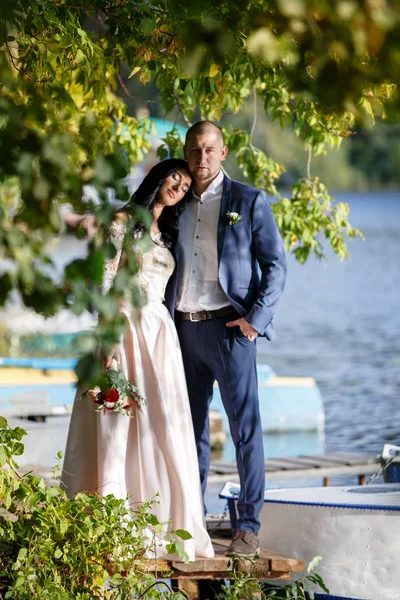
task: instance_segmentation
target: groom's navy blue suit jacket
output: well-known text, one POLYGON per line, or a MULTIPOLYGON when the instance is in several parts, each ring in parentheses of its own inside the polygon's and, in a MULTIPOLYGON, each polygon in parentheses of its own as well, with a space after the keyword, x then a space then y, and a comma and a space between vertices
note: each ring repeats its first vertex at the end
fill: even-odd
MULTIPOLYGON (((270 207, 267 196, 264 192, 231 179, 225 175, 218 226, 218 271, 219 283, 235 309, 242 316, 263 336, 270 340, 275 338, 273 319, 276 306, 284 288, 286 273, 286 259, 283 244, 270 207), (226 212, 237 212, 242 218, 238 223, 230 225, 226 212)), ((177 267, 167 286, 165 303, 173 317, 174 315, 178 280, 177 267)), ((179 242, 175 249, 175 258, 179 265, 179 242)))

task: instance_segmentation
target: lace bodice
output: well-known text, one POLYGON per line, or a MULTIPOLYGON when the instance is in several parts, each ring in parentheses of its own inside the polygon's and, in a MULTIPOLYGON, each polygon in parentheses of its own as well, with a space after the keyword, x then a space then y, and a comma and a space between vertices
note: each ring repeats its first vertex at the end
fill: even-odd
MULTIPOLYGON (((170 251, 161 243, 161 234, 151 234, 152 243, 150 249, 146 252, 141 252, 134 237, 132 235, 132 247, 138 255, 138 259, 141 266, 138 274, 140 286, 146 295, 148 302, 162 302, 164 298, 166 285, 174 269, 175 263, 174 259, 170 251)), ((122 251, 123 242, 125 235, 130 235, 130 229, 123 223, 113 222, 110 227, 110 239, 115 246, 117 251, 116 256, 111 260, 107 260, 105 264, 105 270, 103 280, 103 293, 105 293, 111 288, 114 277, 117 273, 122 251)))

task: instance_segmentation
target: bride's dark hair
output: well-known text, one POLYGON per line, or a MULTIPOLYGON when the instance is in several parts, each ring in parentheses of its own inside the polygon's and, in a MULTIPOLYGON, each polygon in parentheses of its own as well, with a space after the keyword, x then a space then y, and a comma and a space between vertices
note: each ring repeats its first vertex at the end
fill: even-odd
MULTIPOLYGON (((173 173, 179 170, 184 169, 190 174, 188 163, 182 159, 171 158, 163 160, 152 167, 132 196, 128 205, 121 210, 129 212, 129 207, 131 203, 147 208, 151 212, 152 212, 157 200, 158 193, 165 179, 173 173)), ((158 224, 161 234, 161 239, 165 246, 169 247, 173 246, 176 240, 178 228, 178 217, 184 209, 186 203, 191 197, 191 186, 189 190, 185 195, 182 200, 173 206, 165 206, 158 220, 158 224)), ((135 225, 134 230, 138 230, 143 229, 143 225, 139 223, 135 225)))

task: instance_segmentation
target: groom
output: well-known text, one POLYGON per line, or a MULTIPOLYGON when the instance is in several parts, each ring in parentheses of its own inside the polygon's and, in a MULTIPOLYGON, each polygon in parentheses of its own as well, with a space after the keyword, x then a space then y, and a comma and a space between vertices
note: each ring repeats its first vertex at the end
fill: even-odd
POLYGON ((175 319, 182 350, 196 440, 203 497, 206 489, 210 457, 210 444, 208 411, 212 397, 214 380, 218 382, 235 449, 241 488, 238 504, 238 527, 227 554, 254 555, 259 549, 258 531, 260 526, 258 518, 263 504, 265 480, 264 459, 256 367, 256 338, 260 335, 270 340, 275 337, 272 319, 285 282, 286 264, 284 248, 265 193, 261 191, 230 179, 221 172, 220 165, 228 153, 220 129, 211 122, 203 121, 195 124, 187 131, 184 152, 194 179, 193 198, 180 218, 176 252, 177 268, 168 285, 166 303, 175 319))

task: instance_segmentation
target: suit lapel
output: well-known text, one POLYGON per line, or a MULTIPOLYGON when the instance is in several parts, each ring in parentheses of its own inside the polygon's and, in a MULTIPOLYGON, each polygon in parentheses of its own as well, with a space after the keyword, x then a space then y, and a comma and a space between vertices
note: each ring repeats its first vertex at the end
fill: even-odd
POLYGON ((179 249, 179 229, 177 239, 175 244, 170 250, 177 266, 179 259, 180 250, 179 249))
POLYGON ((218 225, 218 264, 220 264, 221 259, 224 245, 227 223, 228 225, 228 220, 225 214, 230 211, 231 199, 231 179, 224 174, 223 188, 218 225))

